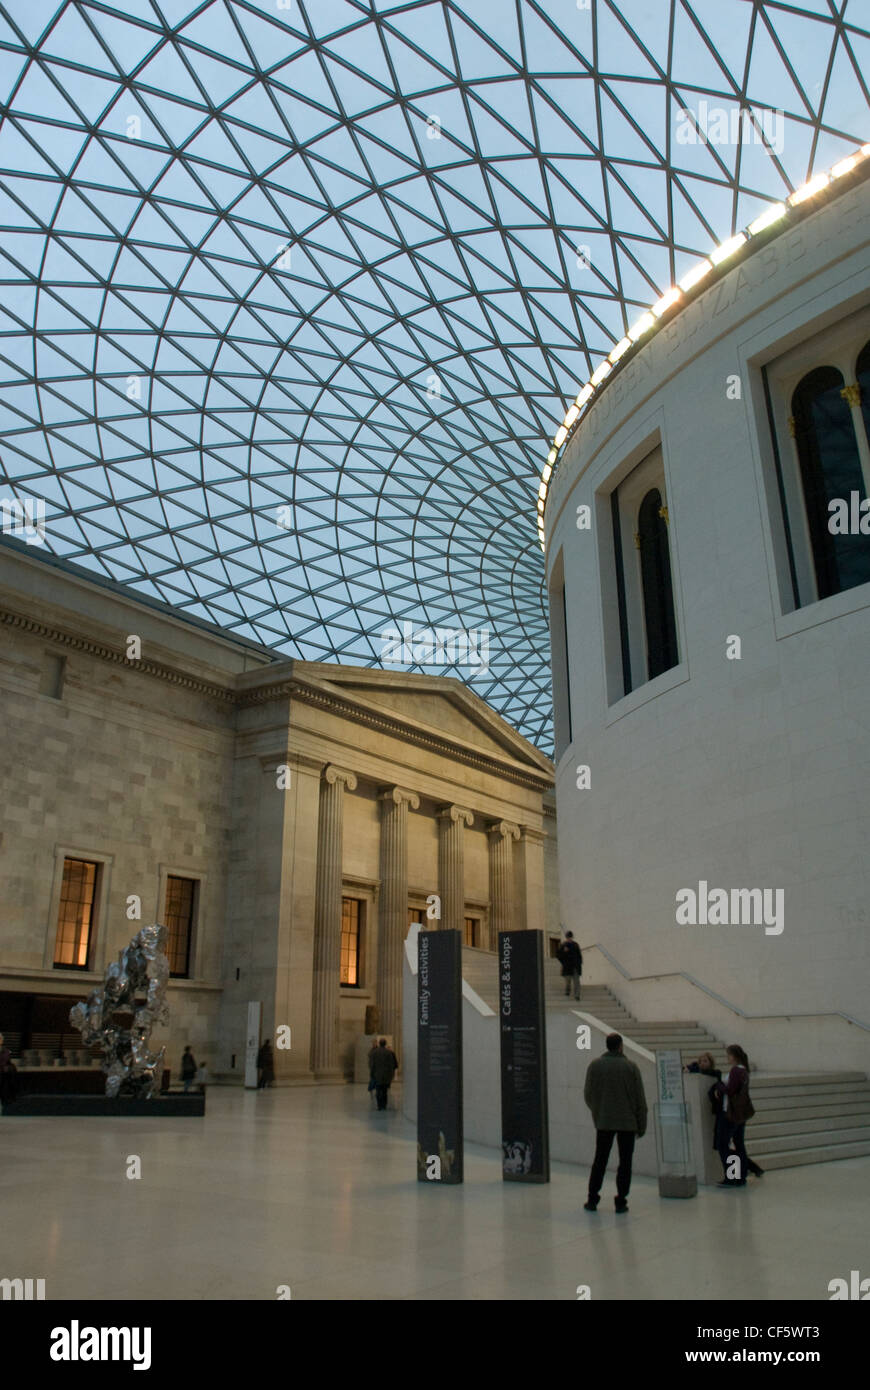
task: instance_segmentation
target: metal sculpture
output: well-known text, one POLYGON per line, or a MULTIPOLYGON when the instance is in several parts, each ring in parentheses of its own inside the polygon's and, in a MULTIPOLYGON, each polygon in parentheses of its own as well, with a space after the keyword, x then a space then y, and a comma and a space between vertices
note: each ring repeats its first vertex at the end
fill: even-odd
POLYGON ((127 1096, 145 1098, 153 1095, 166 1048, 152 1052, 148 1046, 154 1023, 167 1023, 169 1014, 166 998, 169 964, 165 951, 169 930, 159 923, 142 928, 106 970, 103 985, 91 991, 87 1001, 76 1004, 70 1011, 70 1024, 81 1032, 85 1046, 102 1045, 107 1097, 127 1096), (132 1017, 132 1021, 125 1024, 124 1015, 132 1017))

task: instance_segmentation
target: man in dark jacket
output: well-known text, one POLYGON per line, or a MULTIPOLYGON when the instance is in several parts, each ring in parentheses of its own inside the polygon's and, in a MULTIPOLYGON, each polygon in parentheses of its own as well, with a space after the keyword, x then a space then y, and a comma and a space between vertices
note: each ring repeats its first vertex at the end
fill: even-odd
POLYGON ((387 1042, 386 1038, 381 1038, 377 1049, 373 1050, 370 1055, 370 1069, 371 1077, 375 1084, 378 1110, 385 1110, 387 1105, 388 1092, 395 1073, 398 1069, 398 1062, 394 1052, 387 1047, 387 1042))
POLYGON ((590 1064, 586 1077, 584 1098, 591 1112, 597 1133, 596 1149, 589 1182, 588 1198, 583 1208, 588 1211, 596 1211, 600 1197, 600 1190, 615 1136, 619 1154, 615 1208, 618 1213, 628 1212, 627 1198, 631 1184, 632 1161, 635 1140, 646 1134, 647 1106, 641 1075, 638 1066, 624 1056, 622 1035, 614 1033, 606 1038, 607 1052, 590 1064))
POLYGON ((566 982, 565 997, 570 995, 572 979, 574 983, 574 996, 578 1001, 580 997, 580 978, 582 974, 582 954, 578 944, 574 941, 572 932, 568 930, 565 934, 565 941, 558 947, 557 956, 562 966, 562 974, 566 982))

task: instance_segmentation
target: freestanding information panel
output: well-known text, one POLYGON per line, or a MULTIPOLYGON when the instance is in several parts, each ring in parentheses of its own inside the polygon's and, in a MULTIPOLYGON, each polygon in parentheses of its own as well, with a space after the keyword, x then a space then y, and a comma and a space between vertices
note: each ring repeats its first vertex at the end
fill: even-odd
POLYGON ((498 933, 503 1170, 503 1180, 515 1182, 546 1182, 550 1181, 542 932, 530 931, 498 933))
POLYGON ((417 1097, 418 1113, 417 1134, 418 1180, 457 1184, 463 1182, 463 1119, 461 978, 461 935, 459 931, 420 931, 418 938, 418 1078, 417 1097))

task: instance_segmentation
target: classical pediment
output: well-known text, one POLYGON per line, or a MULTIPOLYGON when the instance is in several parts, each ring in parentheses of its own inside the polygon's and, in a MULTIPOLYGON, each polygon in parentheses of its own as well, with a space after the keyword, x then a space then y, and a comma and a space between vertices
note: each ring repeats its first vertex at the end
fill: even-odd
POLYGON ((465 747, 493 757, 505 758, 550 777, 554 774, 551 762, 514 730, 482 700, 456 679, 340 666, 331 664, 293 662, 294 677, 307 676, 323 689, 332 689, 336 695, 370 710, 379 710, 424 733, 433 733, 465 747))

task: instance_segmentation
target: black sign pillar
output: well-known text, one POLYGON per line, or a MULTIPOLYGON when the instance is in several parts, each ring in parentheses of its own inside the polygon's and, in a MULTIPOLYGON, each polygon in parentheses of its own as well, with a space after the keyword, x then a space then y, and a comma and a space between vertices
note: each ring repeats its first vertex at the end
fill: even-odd
POLYGON ((424 1182, 463 1183, 462 1015, 461 1010, 461 933, 457 931, 421 931, 418 936, 418 1114, 417 1137, 418 1180, 424 1182))
POLYGON ((543 940, 541 931, 500 932, 498 938, 502 1119, 503 1180, 513 1182, 546 1182, 550 1181, 543 960, 543 940))

